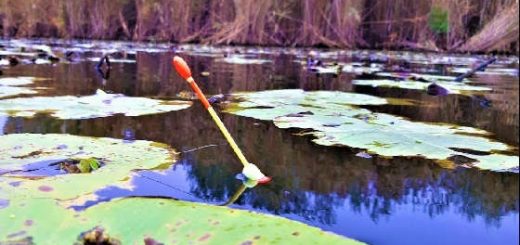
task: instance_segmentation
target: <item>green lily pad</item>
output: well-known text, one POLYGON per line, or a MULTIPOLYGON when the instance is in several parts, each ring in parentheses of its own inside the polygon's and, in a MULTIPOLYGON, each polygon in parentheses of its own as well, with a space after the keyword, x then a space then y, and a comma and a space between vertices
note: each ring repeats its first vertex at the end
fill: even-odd
POLYGON ((171 148, 154 142, 139 140, 128 142, 122 140, 109 138, 97 138, 55 134, 12 134, 0 136, 0 173, 7 177, 31 177, 30 172, 23 172, 28 169, 55 169, 60 166, 52 165, 70 159, 86 159, 85 163, 89 165, 94 164, 87 159, 103 159, 104 166, 100 168, 90 167, 96 170, 86 174, 65 174, 45 177, 37 181, 26 181, 15 189, 16 193, 37 197, 50 197, 60 199, 66 199, 75 198, 81 195, 87 194, 110 185, 121 184, 126 184, 128 179, 131 175, 132 171, 140 169, 150 169, 164 164, 173 163, 177 155, 171 148))
POLYGON ((188 101, 165 101, 139 97, 128 97, 121 94, 107 94, 100 90, 94 95, 77 97, 75 96, 41 97, 21 98, 9 99, 0 101, 0 115, 3 114, 12 116, 31 117, 38 113, 47 113, 54 117, 61 119, 83 119, 90 118, 105 117, 117 114, 123 114, 127 116, 137 116, 167 112, 185 109, 191 106, 192 103, 188 101))
POLYGON ((33 83, 36 78, 32 77, 8 77, 4 78, 0 78, 0 86, 20 86, 29 85, 33 83))
POLYGON ((367 73, 368 74, 372 74, 378 72, 380 72, 383 68, 383 66, 378 64, 371 64, 371 66, 370 67, 364 66, 354 63, 350 64, 344 64, 342 70, 342 72, 348 73, 359 74, 367 73))
MULTIPOLYGON (((451 76, 435 75, 426 74, 412 73, 408 73, 386 72, 378 72, 380 73, 376 73, 376 75, 385 77, 389 77, 406 80, 419 80, 421 79, 426 80, 432 82, 441 82, 439 81, 454 82, 456 78, 456 77, 451 76)), ((464 82, 470 82, 467 78, 461 81, 464 82)))
POLYGON ((268 244, 363 244, 354 240, 349 239, 294 221, 279 217, 241 210, 236 210, 225 207, 205 205, 168 199, 126 198, 97 205, 81 212, 77 212, 57 206, 55 201, 46 199, 24 200, 17 199, 8 207, 0 210, 0 225, 0 241, 4 240, 8 241, 30 236, 36 244, 73 244, 81 233, 90 230, 95 227, 102 227, 109 236, 120 241, 124 244, 142 243, 146 238, 167 244, 179 243, 244 244, 254 243, 268 244))
MULTIPOLYGON (((135 63, 138 61, 131 59, 119 59, 111 58, 109 59, 110 63, 135 63)), ((87 58, 88 61, 97 62, 99 62, 102 57, 91 57, 87 58)))
POLYGON ((14 96, 24 94, 34 94, 38 93, 35 89, 27 87, 19 87, 33 84, 34 81, 38 80, 38 78, 30 77, 7 77, 5 78, 0 78, 0 98, 2 98, 14 96))
POLYGON ((232 104, 226 111, 233 114, 264 120, 272 120, 278 128, 292 128, 309 129, 314 130, 307 134, 315 137, 314 142, 320 145, 329 146, 345 146, 367 150, 368 152, 387 157, 403 156, 408 157, 422 157, 438 161, 444 167, 455 167, 455 162, 449 160, 455 156, 464 156, 474 160, 471 164, 466 166, 496 171, 511 171, 515 172, 519 165, 519 160, 518 156, 503 155, 496 152, 511 150, 508 145, 490 140, 486 137, 489 133, 475 128, 452 125, 422 123, 409 121, 405 118, 382 113, 374 113, 368 110, 359 108, 353 105, 384 104, 384 100, 378 97, 347 93, 322 91, 312 92, 304 92, 300 90, 277 90, 247 93, 242 93, 235 95, 241 102, 232 104), (467 152, 480 152, 474 154, 467 152), (447 166, 446 162, 452 163, 447 166))
MULTIPOLYGON (((353 63, 347 63, 331 64, 323 66, 316 66, 306 67, 305 69, 315 73, 322 74, 337 74, 341 73, 360 74, 371 74, 382 71, 383 66, 378 64, 371 64, 371 66, 365 66, 361 63, 351 62, 353 63)), ((296 61, 302 65, 306 65, 306 61, 296 61)))
POLYGON ((38 93, 38 92, 32 89, 23 87, 16 87, 4 86, 0 86, 0 98, 4 98, 18 95, 27 94, 34 94, 38 93))
MULTIPOLYGON (((352 84, 359 86, 385 87, 397 88, 417 90, 426 90, 431 83, 409 80, 405 80, 401 81, 397 80, 379 79, 381 80, 353 80, 352 84)), ((452 94, 458 94, 470 92, 479 92, 490 91, 493 89, 489 88, 480 86, 469 85, 465 83, 458 82, 438 81, 436 84, 445 88, 452 94)))
MULTIPOLYGON (((486 71, 477 71, 476 74, 479 75, 501 75, 518 76, 519 74, 519 70, 515 68, 488 68, 484 70, 486 71)), ((471 68, 461 67, 455 67, 457 68, 452 68, 450 71, 454 73, 458 73, 463 74, 468 72, 472 70, 471 68)))
POLYGON ((223 62, 231 64, 241 64, 245 65, 252 64, 261 64, 268 63, 272 62, 272 61, 264 59, 249 58, 241 55, 233 55, 225 58, 217 59, 215 60, 218 62, 223 62))

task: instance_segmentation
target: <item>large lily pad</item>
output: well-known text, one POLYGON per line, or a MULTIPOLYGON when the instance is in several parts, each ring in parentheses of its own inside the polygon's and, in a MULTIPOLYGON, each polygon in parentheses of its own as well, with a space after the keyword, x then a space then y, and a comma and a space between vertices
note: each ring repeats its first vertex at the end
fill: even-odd
MULTIPOLYGON (((431 83, 411 80, 396 80, 380 79, 378 80, 353 80, 352 83, 358 86, 387 87, 417 90, 427 90, 431 83)), ((457 82, 439 81, 434 83, 446 89, 447 89, 448 93, 454 94, 458 94, 472 92, 478 92, 491 91, 492 89, 490 88, 479 86, 470 85, 465 83, 457 82)))
POLYGON ((72 244, 77 240, 80 233, 90 230, 95 227, 102 227, 108 235, 124 244, 141 244, 146 239, 152 239, 165 244, 184 243, 233 244, 349 244, 362 244, 359 242, 344 238, 298 222, 279 217, 223 207, 163 199, 129 198, 116 200, 92 207, 82 212, 77 212, 57 206, 54 201, 46 199, 38 199, 29 201, 17 200, 8 207, 0 210, 0 219, 9 223, 0 222, 0 240, 15 240, 30 236, 36 244, 72 244))
POLYGON ((188 101, 164 101, 140 97, 128 97, 121 94, 107 94, 99 90, 95 95, 78 97, 74 96, 44 97, 19 98, 4 100, 0 101, 0 114, 14 116, 31 117, 38 113, 47 113, 54 117, 61 119, 79 119, 105 117, 117 114, 123 114, 127 116, 136 116, 161 113, 185 109, 189 107, 192 103, 188 101))
POLYGON ((18 194, 25 193, 32 196, 53 197, 59 199, 68 199, 92 192, 112 184, 117 184, 128 178, 133 170, 142 169, 148 169, 174 162, 176 153, 167 146, 148 141, 137 140, 130 142, 117 139, 105 138, 96 138, 55 134, 12 134, 0 136, 0 175, 15 177, 46 177, 38 181, 27 181, 15 189, 18 194), (37 169, 55 169, 60 167, 56 165, 69 159, 91 159, 89 158, 100 159, 105 165, 92 173, 80 174, 66 174, 51 176, 39 175, 37 169))
POLYGON ((129 186, 128 178, 133 170, 156 168, 161 165, 173 163, 176 154, 167 146, 152 142, 139 140, 130 142, 108 138, 95 138, 67 135, 13 134, 0 137, 0 167, 4 173, 0 175, 0 243, 4 241, 12 242, 30 238, 37 244, 72 244, 77 240, 81 233, 101 226, 109 235, 125 244, 140 243, 148 238, 167 244, 176 243, 234 243, 238 244, 252 242, 275 244, 284 243, 358 244, 358 242, 325 232, 301 223, 273 216, 222 207, 166 199, 126 198, 103 203, 78 211, 68 208, 69 204, 75 200, 79 202, 89 199, 94 192, 110 185, 129 186), (33 177, 32 171, 25 170, 46 167, 42 162, 60 161, 71 158, 94 158, 103 160, 104 166, 91 173, 33 177))
POLYGON ((381 113, 374 113, 368 110, 355 107, 354 105, 373 104, 379 104, 385 100, 376 97, 349 93, 321 91, 313 92, 306 92, 299 90, 277 90, 248 93, 240 93, 235 96, 242 101, 232 105, 227 111, 234 114, 265 120, 272 120, 278 128, 297 128, 314 130, 307 134, 315 136, 314 143, 326 146, 347 146, 366 150, 372 153, 388 157, 402 156, 411 157, 422 157, 435 160, 447 167, 452 167, 456 164, 460 164, 466 167, 475 167, 497 171, 517 171, 519 163, 519 157, 496 153, 502 151, 506 151, 510 149, 508 145, 490 140, 484 136, 490 134, 485 131, 469 127, 462 127, 454 125, 430 124, 410 121, 405 118, 381 113), (461 157, 467 160, 462 163, 455 159, 461 157))

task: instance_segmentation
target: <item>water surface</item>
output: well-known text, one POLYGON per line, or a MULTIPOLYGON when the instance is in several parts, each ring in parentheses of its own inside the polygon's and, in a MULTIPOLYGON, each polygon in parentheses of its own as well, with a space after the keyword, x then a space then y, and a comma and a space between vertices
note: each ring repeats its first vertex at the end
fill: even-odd
MULTIPOLYGON (((312 144, 311 138, 296 136, 297 130, 284 130, 275 127, 272 123, 221 113, 223 119, 250 161, 256 164, 274 179, 272 183, 246 190, 232 206, 287 217, 372 244, 519 244, 519 179, 516 173, 500 173, 461 168, 451 170, 442 168, 432 161, 416 158, 400 158, 386 159, 375 157, 367 159, 356 156, 359 150, 342 147, 325 147, 312 144)), ((422 91, 354 86, 351 81, 360 75, 343 73, 339 75, 317 74, 304 70, 298 61, 307 50, 266 49, 254 54, 255 58, 270 59, 270 63, 245 65, 220 62, 210 55, 181 53, 191 65, 195 79, 207 94, 226 94, 235 92, 293 88, 309 90, 329 90, 350 91, 388 98, 404 98, 416 101, 416 106, 391 105, 367 107, 372 110, 403 116, 415 121, 451 123, 484 129, 492 133, 491 138, 518 147, 519 126, 518 119, 518 75, 478 75, 470 79, 478 84, 491 87, 495 91, 478 96, 449 95, 445 96, 431 96, 422 91), (202 71, 209 72, 210 76, 201 76, 202 71)), ((234 176, 241 171, 241 165, 201 105, 196 103, 190 109, 168 113, 138 117, 117 116, 85 120, 58 120, 42 115, 30 119, 0 117, 0 133, 64 133, 82 135, 153 140, 166 143, 183 152, 181 159, 166 171, 142 171, 134 177, 135 190, 108 188, 97 193, 105 201, 115 197, 134 196, 162 196, 192 201, 219 204, 225 203, 242 185, 234 176)), ((108 80, 101 78, 94 68, 95 62, 83 61, 79 62, 37 65, 21 65, 9 68, 2 68, 3 76, 30 76, 51 78, 37 83, 53 89, 44 90, 43 95, 91 95, 99 88, 108 92, 165 99, 177 98, 190 88, 171 70, 170 63, 175 51, 172 47, 166 46, 153 52, 137 51, 130 53, 128 59, 135 59, 135 63, 113 63, 108 80)), ((347 52, 327 59, 347 62, 361 60, 363 56, 347 52)), ((445 74, 445 66, 433 64, 412 65, 411 70, 430 69, 445 74)), ((504 57, 502 66, 518 69, 518 62, 504 62, 511 59, 504 57)), ((94 50, 81 55, 98 57, 99 53, 94 50)), ((229 47, 228 52, 233 53, 235 48, 229 47)), ((97 203, 89 203, 80 209, 97 203)), ((393 60, 382 60, 387 64, 393 60)), ((218 59, 224 55, 217 53, 218 59)))

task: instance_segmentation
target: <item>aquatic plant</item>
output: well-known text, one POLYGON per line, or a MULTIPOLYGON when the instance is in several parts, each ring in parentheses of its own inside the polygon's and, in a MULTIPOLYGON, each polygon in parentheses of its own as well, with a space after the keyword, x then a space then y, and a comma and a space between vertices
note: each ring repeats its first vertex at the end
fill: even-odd
POLYGON ((316 144, 327 146, 345 146, 360 149, 385 157, 403 156, 408 157, 422 157, 436 161, 442 166, 452 168, 456 166, 475 167, 482 169, 497 171, 517 171, 519 164, 519 157, 500 153, 512 149, 508 145, 490 140, 486 137, 489 133, 479 129, 454 125, 432 124, 410 121, 405 118, 382 113, 375 113, 355 105, 377 105, 388 103, 384 99, 367 95, 328 91, 274 90, 266 91, 234 94, 235 98, 239 101, 228 107, 226 111, 236 115, 271 121, 279 128, 295 128, 309 130, 302 135, 312 135, 316 144))
POLYGON ((128 97, 121 94, 108 94, 98 89, 95 95, 77 97, 77 96, 36 97, 34 97, 0 100, 0 114, 15 116, 31 117, 39 113, 44 113, 62 119, 79 119, 105 117, 117 114, 123 114, 127 116, 136 116, 161 113, 185 109, 191 106, 192 103, 188 101, 167 101, 157 100, 141 97, 128 97))

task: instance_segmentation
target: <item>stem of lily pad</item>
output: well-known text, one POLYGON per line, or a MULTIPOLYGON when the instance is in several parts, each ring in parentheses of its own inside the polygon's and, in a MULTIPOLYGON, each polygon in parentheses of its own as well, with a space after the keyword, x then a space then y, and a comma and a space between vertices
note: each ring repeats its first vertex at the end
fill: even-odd
POLYGON ((266 176, 252 163, 248 162, 246 158, 221 120, 216 112, 198 86, 192 76, 191 71, 185 60, 178 56, 173 57, 172 65, 180 76, 187 81, 191 88, 196 94, 199 99, 210 115, 226 139, 244 167, 242 173, 248 178, 254 180, 259 182, 257 183, 265 183, 269 182, 272 178, 266 176))

